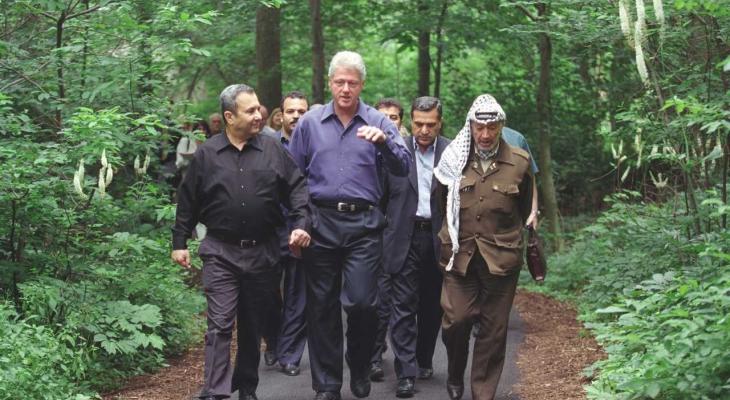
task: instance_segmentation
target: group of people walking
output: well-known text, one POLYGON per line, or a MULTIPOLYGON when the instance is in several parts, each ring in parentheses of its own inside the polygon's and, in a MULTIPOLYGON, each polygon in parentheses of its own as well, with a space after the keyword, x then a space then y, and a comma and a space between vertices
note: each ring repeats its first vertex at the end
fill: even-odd
POLYGON ((367 74, 361 55, 344 50, 333 57, 328 72, 332 101, 309 112, 307 98, 300 92, 287 93, 281 103, 282 125, 278 132, 259 134, 263 121, 255 90, 243 84, 227 86, 219 96, 224 130, 197 147, 179 189, 172 259, 190 269, 190 255, 185 244, 199 221, 209 229, 200 246, 208 324, 205 336, 205 375, 200 399, 224 399, 238 389, 240 399, 257 399, 259 343, 271 325, 270 312, 284 273, 282 318, 278 336, 269 333, 267 363, 279 363, 283 373, 296 376, 306 341, 315 400, 340 400, 345 359, 350 371, 349 389, 356 398, 369 397, 372 381, 383 380, 382 358, 388 331, 398 380, 396 397, 414 397, 416 379, 430 379, 434 373, 433 356, 440 327, 448 358, 446 390, 450 399, 460 399, 464 391, 464 375, 472 326, 477 323, 471 378, 472 397, 476 400, 493 399, 504 361, 508 317, 522 261, 522 227, 538 222, 530 153, 504 141, 503 132, 507 114, 491 95, 478 96, 468 112, 464 126, 452 142, 441 135, 443 104, 434 96, 414 99, 410 112, 412 135, 404 138, 400 133, 403 109, 397 101, 385 99, 374 108, 359 99, 367 74), (230 360, 230 346, 235 321, 238 327, 238 352, 233 369, 230 360), (346 349, 343 342, 342 309, 347 316, 346 349))

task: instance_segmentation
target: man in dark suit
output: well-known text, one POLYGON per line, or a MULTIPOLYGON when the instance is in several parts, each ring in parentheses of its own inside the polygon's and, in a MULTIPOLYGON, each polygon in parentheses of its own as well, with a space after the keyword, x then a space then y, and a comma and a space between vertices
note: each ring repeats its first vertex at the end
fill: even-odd
POLYGON ((441 277, 437 261, 437 237, 443 217, 438 202, 443 196, 443 188, 433 177, 433 170, 449 140, 439 136, 442 122, 442 105, 438 98, 425 96, 415 99, 411 108, 412 137, 405 141, 413 156, 413 163, 407 177, 388 176, 388 200, 386 212, 388 225, 384 232, 383 245, 383 272, 381 279, 388 281, 389 293, 384 294, 390 301, 390 317, 388 326, 390 331, 391 344, 395 357, 395 368, 398 379, 396 397, 411 397, 414 393, 415 378, 429 379, 433 374, 432 359, 441 319, 440 297, 441 277))

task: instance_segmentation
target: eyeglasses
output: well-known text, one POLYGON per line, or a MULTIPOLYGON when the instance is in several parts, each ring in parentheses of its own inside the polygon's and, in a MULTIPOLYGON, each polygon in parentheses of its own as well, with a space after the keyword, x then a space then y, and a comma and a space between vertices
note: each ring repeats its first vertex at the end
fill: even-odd
POLYGON ((335 80, 331 82, 336 86, 336 87, 341 88, 345 86, 345 84, 352 88, 356 88, 360 86, 362 82, 358 81, 350 80, 338 79, 340 80, 335 80))

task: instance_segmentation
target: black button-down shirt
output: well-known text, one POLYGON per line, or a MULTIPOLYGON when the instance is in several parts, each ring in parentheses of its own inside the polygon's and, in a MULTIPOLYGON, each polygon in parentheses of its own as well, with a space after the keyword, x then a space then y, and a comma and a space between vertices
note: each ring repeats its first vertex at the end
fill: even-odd
POLYGON ((308 202, 309 198, 306 180, 289 154, 275 139, 259 134, 250 139, 241 151, 231 144, 226 134, 222 133, 209 139, 197 149, 184 179, 179 188, 176 221, 173 229, 173 249, 185 249, 187 240, 198 222, 205 224, 209 233, 216 238, 262 240, 274 237, 276 227, 284 225, 284 218, 280 207, 281 203, 288 209, 292 228, 308 230, 309 218, 308 202))

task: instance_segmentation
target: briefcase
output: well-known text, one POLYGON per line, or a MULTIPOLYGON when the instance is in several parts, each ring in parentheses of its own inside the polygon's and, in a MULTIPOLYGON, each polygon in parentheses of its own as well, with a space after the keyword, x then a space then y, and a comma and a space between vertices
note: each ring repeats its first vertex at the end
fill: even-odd
POLYGON ((545 278, 547 270, 547 265, 540 237, 531 225, 527 226, 528 236, 526 254, 526 260, 529 272, 535 281, 542 283, 545 278))

